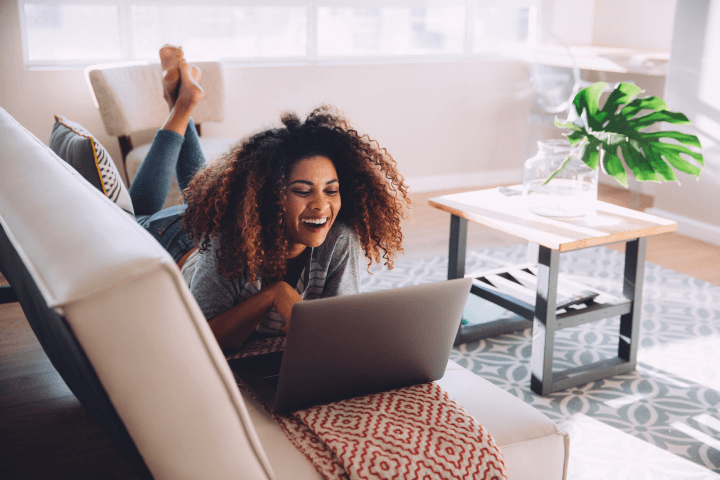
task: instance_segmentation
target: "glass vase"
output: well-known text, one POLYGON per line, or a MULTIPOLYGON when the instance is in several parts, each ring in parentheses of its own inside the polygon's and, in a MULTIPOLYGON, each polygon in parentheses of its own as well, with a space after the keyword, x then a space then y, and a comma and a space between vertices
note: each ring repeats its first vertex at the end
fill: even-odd
POLYGON ((523 194, 526 198, 528 207, 531 213, 549 217, 576 217, 594 214, 598 188, 598 174, 596 169, 591 169, 580 158, 581 150, 571 146, 568 140, 540 140, 538 144, 538 153, 524 163, 523 194), (567 158, 571 158, 567 165, 545 185, 547 180, 567 158))

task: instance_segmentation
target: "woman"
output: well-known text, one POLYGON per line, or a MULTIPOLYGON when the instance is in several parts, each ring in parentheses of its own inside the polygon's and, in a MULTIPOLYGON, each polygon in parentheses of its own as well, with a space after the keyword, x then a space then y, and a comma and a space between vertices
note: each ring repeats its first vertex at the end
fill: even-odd
MULTIPOLYGON (((282 127, 263 131, 244 140, 228 154, 199 172, 187 186, 184 172, 197 168, 196 164, 180 167, 185 150, 194 149, 197 141, 189 114, 202 93, 193 78, 193 67, 179 60, 179 92, 165 127, 179 135, 185 121, 184 140, 178 154, 177 175, 187 203, 184 219, 184 230, 199 247, 182 266, 182 272, 222 349, 237 349, 249 339, 286 333, 292 305, 298 301, 359 292, 358 262, 361 249, 370 263, 383 261, 392 269, 394 255, 401 250, 402 237, 400 226, 404 206, 409 205, 406 188, 391 156, 374 141, 350 128, 345 120, 329 107, 322 107, 311 113, 304 122, 293 114, 282 115, 282 127)), ((168 97, 172 97, 172 84, 168 84, 168 97)))

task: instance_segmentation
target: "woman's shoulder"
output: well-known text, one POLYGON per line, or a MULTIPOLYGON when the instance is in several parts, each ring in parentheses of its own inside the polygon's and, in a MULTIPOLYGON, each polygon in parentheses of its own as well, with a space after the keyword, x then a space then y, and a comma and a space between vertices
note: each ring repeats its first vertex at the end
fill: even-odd
POLYGON ((231 284, 242 285, 247 281, 245 277, 246 273, 243 269, 235 278, 228 280, 221 276, 218 272, 220 261, 218 254, 221 244, 221 239, 217 237, 212 237, 209 241, 206 250, 200 249, 196 250, 196 257, 194 269, 201 271, 205 275, 213 277, 218 281, 231 284))
POLYGON ((326 240, 323 245, 327 244, 329 246, 339 243, 349 244, 359 242, 357 233, 354 229, 343 221, 336 221, 331 227, 326 238, 326 240))
POLYGON ((337 221, 331 227, 325 240, 322 245, 314 249, 313 258, 318 262, 323 263, 332 262, 331 258, 341 258, 351 251, 356 256, 362 247, 356 232, 352 227, 341 221, 337 221))

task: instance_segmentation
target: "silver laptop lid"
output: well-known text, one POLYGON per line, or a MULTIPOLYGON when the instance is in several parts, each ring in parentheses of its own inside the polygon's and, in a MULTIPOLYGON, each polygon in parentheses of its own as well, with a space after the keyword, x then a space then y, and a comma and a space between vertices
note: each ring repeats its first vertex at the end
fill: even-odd
POLYGON ((279 411, 299 408, 435 380, 443 376, 472 282, 469 278, 302 302, 294 304, 273 409, 279 411))

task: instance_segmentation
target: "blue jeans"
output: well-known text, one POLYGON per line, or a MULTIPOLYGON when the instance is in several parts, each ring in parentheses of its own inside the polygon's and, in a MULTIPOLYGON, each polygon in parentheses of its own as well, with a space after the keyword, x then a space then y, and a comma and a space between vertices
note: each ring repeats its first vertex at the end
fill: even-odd
POLYGON ((148 152, 132 182, 129 191, 137 222, 148 230, 171 255, 177 263, 194 245, 183 228, 183 215, 187 205, 174 206, 166 209, 162 208, 171 187, 173 175, 176 176, 181 191, 185 189, 198 171, 207 165, 200 146, 197 132, 191 118, 184 136, 168 130, 158 130, 148 152))

